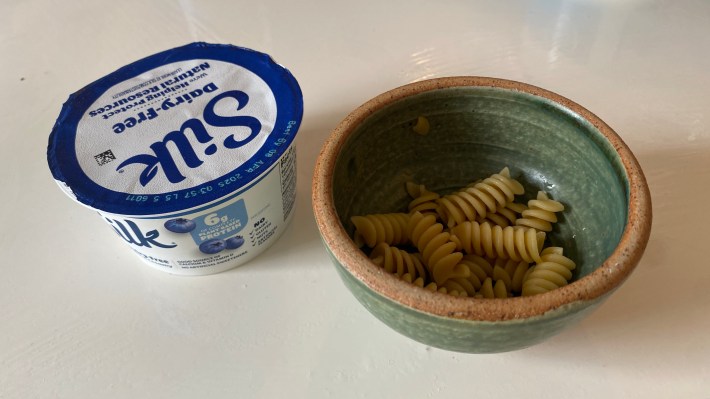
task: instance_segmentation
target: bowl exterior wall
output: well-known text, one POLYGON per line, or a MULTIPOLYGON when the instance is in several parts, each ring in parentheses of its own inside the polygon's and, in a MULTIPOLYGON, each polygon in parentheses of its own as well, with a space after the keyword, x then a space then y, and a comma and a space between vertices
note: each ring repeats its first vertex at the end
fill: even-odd
POLYGON ((581 301, 566 305, 539 316, 523 319, 494 322, 466 320, 442 317, 421 312, 398 303, 371 290, 339 264, 332 253, 327 250, 344 284, 355 297, 371 314, 394 330, 414 340, 426 345, 452 351, 468 353, 495 353, 519 350, 542 342, 554 336, 587 316, 601 304, 610 294, 605 295, 592 301, 581 301))

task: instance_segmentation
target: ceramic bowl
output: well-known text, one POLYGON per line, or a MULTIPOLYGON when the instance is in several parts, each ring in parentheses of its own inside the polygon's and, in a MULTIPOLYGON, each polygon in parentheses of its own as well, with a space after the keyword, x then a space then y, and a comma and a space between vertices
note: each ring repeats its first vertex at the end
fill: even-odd
POLYGON ((652 216, 650 194, 639 163, 620 137, 602 120, 583 107, 555 93, 520 82, 484 77, 449 77, 417 82, 383 93, 354 110, 334 130, 323 146, 316 164, 312 190, 315 218, 326 248, 344 284, 364 307, 381 321, 402 334, 427 345, 459 352, 488 353, 521 349, 548 339, 592 312, 624 282, 640 260, 650 233, 652 216), (410 199, 404 188, 407 181, 414 181, 442 194, 462 187, 476 179, 498 172, 506 165, 525 188, 524 200, 531 198, 541 189, 567 206, 549 239, 552 245, 564 246, 566 255, 577 263, 572 283, 540 295, 502 299, 462 298, 425 290, 398 279, 375 265, 351 238, 354 230, 350 216, 405 210, 410 199), (420 115, 429 121, 428 134, 417 134, 414 130, 420 115))

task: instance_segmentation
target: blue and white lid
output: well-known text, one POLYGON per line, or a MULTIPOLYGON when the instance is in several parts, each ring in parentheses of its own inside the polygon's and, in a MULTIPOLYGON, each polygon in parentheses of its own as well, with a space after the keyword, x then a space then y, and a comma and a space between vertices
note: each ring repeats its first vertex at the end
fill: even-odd
POLYGON ((49 138, 48 162, 54 178, 69 195, 89 207, 114 214, 135 215, 159 215, 188 209, 212 202, 247 187, 274 164, 292 143, 302 120, 303 102, 300 86, 289 71, 274 62, 267 54, 229 45, 193 43, 156 54, 130 64, 92 83, 70 96, 64 105, 49 138))

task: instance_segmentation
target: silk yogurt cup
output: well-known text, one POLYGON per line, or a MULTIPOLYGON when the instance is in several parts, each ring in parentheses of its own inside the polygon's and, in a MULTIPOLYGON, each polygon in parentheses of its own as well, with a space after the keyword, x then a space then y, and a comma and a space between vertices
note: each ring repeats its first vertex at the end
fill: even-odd
POLYGON ((153 55, 128 65, 90 84, 68 98, 50 135, 47 155, 50 169, 60 188, 72 198, 97 212, 140 258, 152 267, 174 274, 201 275, 217 273, 240 265, 262 252, 280 236, 292 217, 295 198, 296 174, 295 137, 301 122, 303 110, 302 94, 295 77, 265 54, 236 46, 195 43, 153 55))

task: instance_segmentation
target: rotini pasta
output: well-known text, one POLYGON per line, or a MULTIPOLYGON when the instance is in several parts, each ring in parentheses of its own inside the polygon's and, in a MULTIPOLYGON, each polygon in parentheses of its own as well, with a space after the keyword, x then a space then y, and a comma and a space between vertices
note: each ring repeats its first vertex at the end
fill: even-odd
POLYGON ((481 298, 487 298, 491 299, 496 298, 508 298, 508 290, 504 282, 501 279, 494 284, 492 279, 490 277, 485 280, 479 293, 481 298))
POLYGON ((500 281, 503 283, 506 288, 512 288, 512 278, 505 269, 498 264, 497 263, 494 267, 493 279, 496 283, 500 281))
MULTIPOLYGON (((455 277, 457 278, 452 278, 446 281, 445 286, 451 287, 454 283, 457 290, 462 290, 469 296, 474 296, 476 293, 476 287, 473 282, 471 278, 455 277)), ((480 289, 480 280, 478 283, 480 289)))
POLYGON ((495 298, 505 298, 509 297, 509 290, 503 280, 497 280, 495 284, 493 288, 494 288, 494 294, 495 298))
POLYGON ((452 240, 456 245, 456 249, 475 254, 492 258, 512 259, 516 261, 523 260, 527 262, 540 261, 540 254, 545 238, 545 233, 524 226, 510 226, 503 228, 499 226, 492 226, 488 223, 468 222, 468 221, 451 228, 452 240))
POLYGON ((451 282, 447 282, 442 286, 438 286, 435 282, 431 282, 425 285, 423 277, 418 278, 414 280, 412 278, 409 274, 405 274, 400 278, 403 280, 421 288, 434 292, 438 292, 455 296, 460 297, 464 297, 468 296, 467 292, 460 286, 455 284, 451 282))
POLYGON ((437 204, 436 200, 440 199, 440 195, 434 192, 427 190, 424 185, 418 185, 411 182, 406 182, 406 189, 409 195, 414 199, 409 203, 408 208, 409 213, 420 212, 423 214, 436 212, 437 204))
POLYGON ((454 296, 465 297, 469 296, 465 286, 455 281, 455 279, 450 279, 443 283, 442 288, 446 289, 447 293, 454 296))
POLYGON ((465 254, 460 263, 467 267, 471 274, 467 277, 458 279, 455 281, 461 282, 458 280, 465 279, 472 285, 475 290, 480 290, 483 281, 487 278, 493 276, 493 266, 486 259, 474 254, 465 254))
POLYGON ((406 273, 399 277, 402 280, 412 284, 423 288, 424 286, 424 278, 422 277, 413 278, 411 274, 407 273, 406 273))
POLYGON ((437 222, 435 215, 424 215, 419 212, 411 214, 408 230, 412 242, 417 248, 421 254, 425 264, 430 272, 434 282, 438 284, 442 284, 447 280, 453 277, 466 277, 471 273, 466 266, 459 264, 464 255, 460 252, 456 251, 456 244, 450 241, 450 233, 444 231, 443 225, 437 222))
POLYGON ((407 228, 409 220, 409 215, 405 213, 389 213, 387 214, 373 214, 362 216, 353 216, 351 220, 356 229, 354 240, 360 247, 364 244, 371 248, 375 247, 379 243, 384 242, 391 245, 397 245, 409 243, 409 238, 407 234, 407 228))
POLYGON ((375 246, 370 255, 374 263, 382 267, 386 272, 402 276, 407 273, 413 278, 426 278, 426 271, 421 259, 421 257, 418 253, 412 254, 383 242, 375 246))
POLYGON ((484 298, 488 298, 491 299, 495 297, 494 290, 493 292, 493 287, 492 278, 489 277, 484 280, 482 287, 479 293, 480 297, 484 298))
POLYGON ((502 259, 496 259, 495 263, 496 267, 502 268, 510 279, 508 287, 511 291, 518 294, 521 292, 524 278, 529 268, 529 263, 522 261, 517 261, 510 259, 506 260, 502 259))
POLYGON ((552 231, 552 224, 558 222, 556 213, 564 210, 563 204, 549 198, 545 192, 538 192, 536 199, 530 200, 527 205, 514 202, 514 197, 524 193, 522 185, 511 177, 507 167, 498 173, 474 182, 452 194, 443 196, 427 189, 424 185, 407 181, 405 188, 411 199, 405 212, 352 216, 351 221, 355 228, 354 241, 360 246, 366 246, 371 249, 364 249, 374 264, 404 281, 427 290, 455 296, 479 298, 504 298, 518 295, 529 296, 549 291, 569 283, 576 263, 563 255, 562 248, 556 247, 543 248, 548 233, 552 231))
POLYGON ((517 219, 515 224, 519 226, 524 226, 534 228, 538 230, 548 232, 552 231, 552 223, 557 222, 556 212, 560 212, 564 210, 564 206, 560 202, 550 199, 545 192, 539 191, 535 200, 530 200, 528 203, 528 209, 522 212, 522 218, 517 219))
POLYGON ((494 174, 480 182, 456 192, 442 197, 437 200, 439 206, 438 211, 442 219, 449 228, 466 221, 474 221, 478 217, 485 218, 488 212, 494 212, 499 208, 505 207, 506 204, 514 200, 514 196, 524 193, 524 189, 520 183, 510 177, 509 171, 506 166, 500 173, 494 174))
POLYGON ((519 219, 522 212, 528 209, 524 204, 509 202, 508 204, 492 213, 488 213, 485 218, 478 217, 476 221, 480 223, 487 222, 491 223, 493 225, 498 225, 502 227, 506 227, 515 224, 516 220, 519 219))
POLYGON ((559 247, 548 247, 543 250, 541 256, 541 261, 535 264, 526 275, 522 288, 522 295, 526 296, 540 294, 566 285, 572 279, 572 271, 576 266, 574 262, 563 255, 563 249, 559 247))

